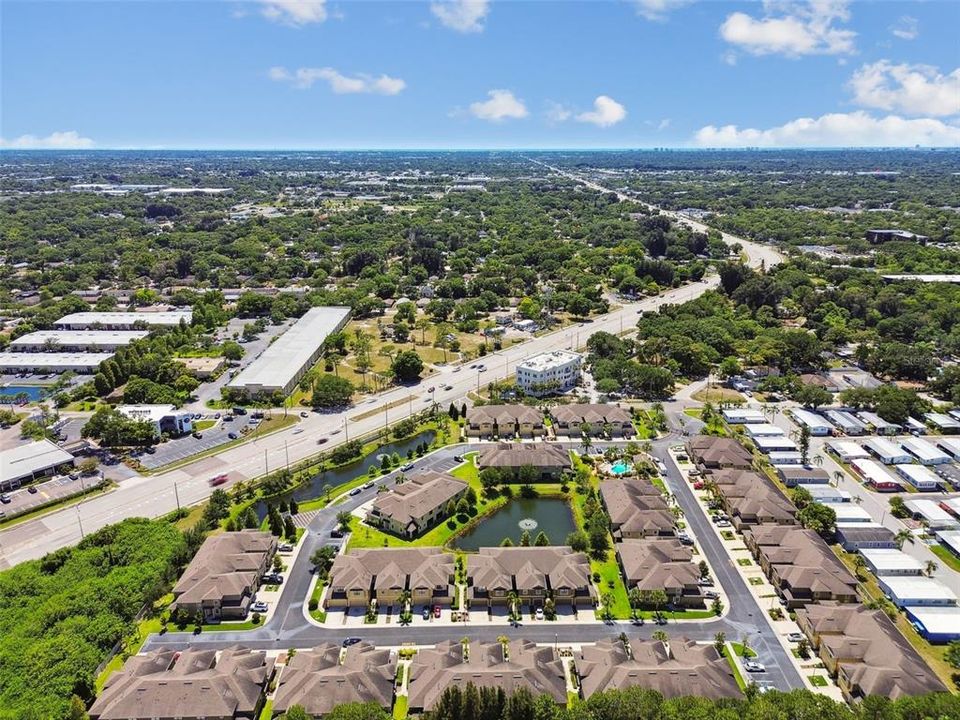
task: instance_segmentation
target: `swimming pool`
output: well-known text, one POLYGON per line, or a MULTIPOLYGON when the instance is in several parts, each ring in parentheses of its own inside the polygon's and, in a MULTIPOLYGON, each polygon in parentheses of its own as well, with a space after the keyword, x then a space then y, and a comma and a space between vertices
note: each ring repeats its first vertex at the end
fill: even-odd
POLYGON ((611 472, 615 475, 622 475, 627 474, 630 470, 630 466, 626 461, 622 460, 617 460, 610 468, 611 472))

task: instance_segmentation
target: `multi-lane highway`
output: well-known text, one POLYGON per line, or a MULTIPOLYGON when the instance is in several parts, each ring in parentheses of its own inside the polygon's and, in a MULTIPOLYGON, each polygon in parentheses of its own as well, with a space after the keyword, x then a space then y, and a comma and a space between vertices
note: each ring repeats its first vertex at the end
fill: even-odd
MULTIPOLYGON (((209 477, 228 472, 231 483, 263 476, 268 471, 309 457, 319 452, 318 438, 328 438, 324 451, 352 437, 368 434, 426 408, 427 384, 436 387, 433 400, 443 409, 452 401, 461 402, 468 392, 492 381, 506 378, 525 357, 551 350, 581 348, 592 333, 599 331, 619 333, 633 328, 639 312, 688 301, 719 285, 716 274, 705 279, 637 302, 627 303, 613 311, 587 322, 560 329, 484 357, 485 372, 449 365, 416 388, 400 387, 380 394, 346 411, 326 414, 310 414, 293 426, 259 439, 232 447, 167 472, 124 480, 116 490, 73 506, 15 526, 0 533, 0 569, 78 542, 84 534, 131 516, 157 517, 170 512, 178 506, 198 503, 210 495, 209 477)), ((740 243, 751 267, 773 266, 783 259, 775 249, 725 234, 726 243, 740 243)), ((609 191, 596 184, 562 173, 601 191, 609 191)), ((699 229, 707 229, 684 217, 683 221, 699 229)))

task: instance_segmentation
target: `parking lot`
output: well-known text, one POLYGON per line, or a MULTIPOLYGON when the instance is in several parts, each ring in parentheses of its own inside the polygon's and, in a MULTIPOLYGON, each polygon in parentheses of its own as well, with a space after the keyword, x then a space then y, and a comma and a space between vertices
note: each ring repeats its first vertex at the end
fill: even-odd
POLYGON ((100 482, 102 478, 99 473, 92 476, 80 476, 75 480, 71 480, 69 476, 59 476, 47 481, 31 486, 37 492, 31 492, 27 486, 7 493, 11 502, 0 505, 0 509, 10 518, 30 511, 49 502, 66 499, 74 495, 81 493, 92 485, 100 482))
MULTIPOLYGON (((146 468, 151 470, 184 460, 203 452, 217 447, 231 441, 229 433, 235 433, 242 437, 244 427, 250 433, 259 423, 248 415, 244 416, 235 416, 232 421, 225 421, 222 417, 216 420, 216 424, 201 431, 201 439, 189 435, 158 444, 152 454, 143 452, 136 459, 146 468)), ((213 419, 211 416, 203 419, 213 419)))

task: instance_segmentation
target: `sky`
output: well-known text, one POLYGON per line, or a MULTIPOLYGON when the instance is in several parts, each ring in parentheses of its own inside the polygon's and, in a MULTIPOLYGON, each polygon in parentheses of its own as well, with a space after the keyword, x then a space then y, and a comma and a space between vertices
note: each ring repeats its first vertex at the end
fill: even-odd
POLYGON ((94 1, 0 0, 0 148, 214 148, 218 149, 521 148, 960 146, 960 0, 849 2, 845 0, 771 0, 735 3, 706 0, 440 0, 379 2, 322 0, 94 1))

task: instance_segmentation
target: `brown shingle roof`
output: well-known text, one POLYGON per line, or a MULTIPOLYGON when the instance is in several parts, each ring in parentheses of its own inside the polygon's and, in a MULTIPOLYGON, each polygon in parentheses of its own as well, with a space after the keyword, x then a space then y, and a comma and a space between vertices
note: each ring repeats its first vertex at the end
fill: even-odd
POLYGON ((518 423, 522 424, 527 423, 536 426, 543 426, 543 414, 539 409, 530 406, 517 404, 500 404, 498 405, 490 405, 474 406, 468 410, 468 422, 471 427, 478 427, 484 423, 497 424, 502 432, 513 430, 514 425, 518 423))
POLYGON ((123 669, 110 677, 101 694, 90 710, 91 720, 141 720, 159 717, 180 719, 251 717, 258 704, 270 671, 263 652, 255 652, 245 648, 234 647, 222 651, 218 659, 215 650, 158 651, 129 658, 123 669))
POLYGON ((340 704, 356 702, 372 702, 386 709, 392 706, 395 673, 390 650, 376 648, 372 643, 364 642, 343 649, 339 643, 324 643, 310 650, 300 651, 290 659, 280 676, 273 708, 275 713, 285 713, 292 705, 301 705, 311 716, 324 716, 340 704))
POLYGON ((605 480, 600 486, 600 492, 614 530, 625 534, 634 533, 659 534, 672 531, 676 522, 659 490, 647 480, 639 478, 605 480))
POLYGON ((597 692, 638 686, 655 690, 667 698, 694 695, 715 699, 727 697, 734 698, 742 696, 728 662, 710 645, 701 645, 681 637, 670 640, 669 645, 660 641, 635 639, 630 642, 632 658, 619 640, 602 640, 596 644, 584 646, 576 660, 576 666, 580 676, 583 695, 587 698, 597 692))
POLYGON ((667 539, 663 540, 624 540, 615 547, 627 580, 628 588, 635 586, 642 590, 651 590, 662 589, 674 593, 682 592, 686 587, 696 586, 700 577, 699 569, 692 561, 692 552, 677 540, 667 539))
POLYGON ((569 425, 578 426, 585 422, 593 426, 601 426, 607 423, 631 424, 631 417, 629 412, 615 405, 582 403, 578 404, 558 405, 549 411, 550 415, 559 423, 569 425))
POLYGON ((546 443, 497 443, 499 444, 486 446, 480 451, 478 459, 478 467, 518 468, 529 465, 536 468, 551 469, 564 469, 572 466, 568 450, 561 445, 546 443))
POLYGON ((426 471, 396 486, 390 491, 377 497, 371 507, 385 517, 390 517, 404 525, 421 517, 438 507, 442 507, 468 487, 466 483, 447 474, 433 471, 426 471))
POLYGON ((543 547, 481 548, 477 554, 469 557, 467 564, 467 572, 474 587, 512 589, 515 580, 516 589, 547 588, 575 588, 589 586, 590 564, 586 554, 573 552, 570 547, 558 546, 543 547))
POLYGON ((437 548, 377 548, 353 550, 336 558, 329 573, 331 587, 354 588, 369 590, 372 586, 378 590, 397 589, 431 588, 448 586, 454 573, 454 564, 450 555, 437 548))
POLYGON ((750 468, 752 462, 752 454, 738 442, 730 438, 702 435, 698 435, 689 439, 686 444, 687 451, 696 464, 750 468))
POLYGON ((236 532, 227 532, 207 538, 181 576, 173 590, 177 603, 186 604, 198 603, 205 599, 215 599, 242 594, 244 590, 255 587, 258 572, 265 564, 264 557, 275 552, 277 541, 270 533, 252 530, 236 532))
POLYGON ((840 672, 844 674, 857 695, 883 695, 892 699, 904 696, 946 691, 945 687, 882 610, 870 610, 861 605, 837 605, 828 603, 808 606, 797 611, 798 619, 820 637, 820 644, 829 648, 831 654, 841 662, 840 672))
POLYGON ((410 709, 431 709, 447 687, 454 685, 464 688, 469 682, 478 688, 488 687, 502 689, 508 696, 523 686, 536 696, 548 694, 556 703, 567 704, 566 679, 563 665, 553 647, 538 647, 531 640, 520 640, 509 643, 509 660, 504 657, 502 646, 498 643, 471 643, 467 659, 460 643, 449 641, 438 644, 434 649, 420 650, 410 666, 409 704, 410 709))

